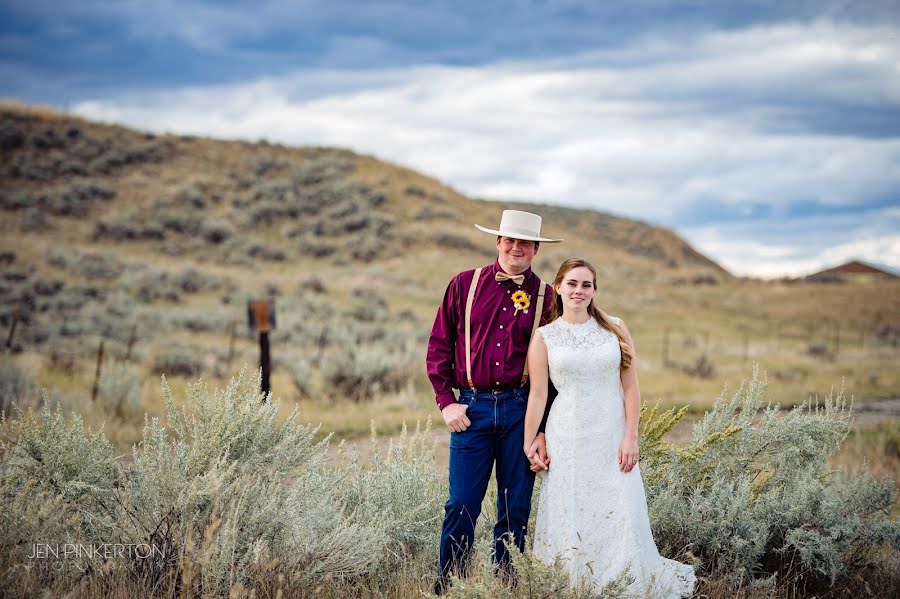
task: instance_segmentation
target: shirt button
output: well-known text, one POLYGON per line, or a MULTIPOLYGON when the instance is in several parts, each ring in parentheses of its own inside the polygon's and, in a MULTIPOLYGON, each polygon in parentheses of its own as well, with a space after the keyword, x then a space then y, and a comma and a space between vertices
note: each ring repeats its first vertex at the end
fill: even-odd
POLYGON ((508 309, 505 307, 504 306, 503 311, 506 311, 508 309))
POLYGON ((507 290, 507 293, 510 294, 511 292, 511 290, 507 290))
POLYGON ((496 344, 498 348, 499 347, 501 346, 501 343, 498 343, 496 344))
POLYGON ((495 365, 498 366, 499 366, 499 362, 495 362, 495 365))
POLYGON ((495 385, 499 386, 500 384, 498 380, 496 383, 495 381, 495 385))
POLYGON ((502 325, 501 324, 499 328, 502 329, 505 327, 502 325))

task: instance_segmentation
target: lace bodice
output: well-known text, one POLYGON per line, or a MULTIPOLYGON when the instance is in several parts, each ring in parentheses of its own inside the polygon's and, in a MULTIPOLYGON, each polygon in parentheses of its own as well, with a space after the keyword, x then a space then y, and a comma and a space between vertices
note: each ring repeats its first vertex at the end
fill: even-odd
POLYGON ((557 389, 561 391, 569 385, 583 382, 585 378, 612 377, 618 380, 621 357, 618 338, 614 333, 603 328, 593 319, 581 324, 572 324, 560 318, 540 328, 550 357, 550 375, 557 389))
POLYGON ((621 355, 618 338, 614 333, 603 328, 593 319, 581 324, 571 324, 560 318, 540 328, 548 353, 550 377, 559 394, 553 405, 550 418, 556 422, 548 421, 548 428, 554 423, 561 433, 568 435, 594 434, 600 429, 613 424, 616 431, 620 423, 624 424, 624 405, 621 387, 620 370, 621 355))

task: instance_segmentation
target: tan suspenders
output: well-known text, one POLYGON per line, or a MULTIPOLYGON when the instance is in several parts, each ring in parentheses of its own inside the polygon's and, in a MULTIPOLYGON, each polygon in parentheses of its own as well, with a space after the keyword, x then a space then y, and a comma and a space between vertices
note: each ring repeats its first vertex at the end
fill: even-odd
MULTIPOLYGON (((536 304, 537 308, 535 311, 535 315, 532 330, 529 336, 529 343, 539 325, 544 306, 545 284, 538 276, 539 288, 538 298, 536 304)), ((528 380, 527 351, 526 354, 526 358, 522 376, 522 385, 526 384, 528 380)))
MULTIPOLYGON (((471 369, 471 314, 476 288, 483 268, 479 268, 474 271, 473 278, 469 288, 466 304, 464 325, 465 329, 466 376, 468 386, 474 390, 474 386, 471 369)), ((538 276, 539 287, 539 291, 537 299, 532 329, 529 339, 530 340, 540 323, 541 316, 543 312, 546 285, 538 276)), ((523 385, 528 382, 527 361, 527 353, 521 381, 523 385)))
POLYGON ((479 268, 474 271, 474 275, 468 293, 465 312, 465 341, 466 363, 466 369, 467 383, 470 388, 474 389, 471 370, 471 313, 476 287, 483 268, 479 268))

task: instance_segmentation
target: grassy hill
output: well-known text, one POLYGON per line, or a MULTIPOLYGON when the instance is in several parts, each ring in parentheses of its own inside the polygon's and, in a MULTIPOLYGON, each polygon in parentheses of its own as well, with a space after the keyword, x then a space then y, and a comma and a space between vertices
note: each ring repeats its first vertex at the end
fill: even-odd
MULTIPOLYGON (((601 306, 627 320, 638 345, 644 399, 707 406, 725 383, 737 383, 757 360, 777 382, 769 396, 786 403, 798 403, 842 383, 858 398, 896 398, 900 392, 896 345, 877 334, 900 321, 900 284, 893 282, 847 285, 738 280, 671 230, 595 211, 470 199, 441 182, 397 165, 344 150, 149 134, 13 103, 0 106, 0 270, 0 330, 8 335, 16 304, 22 308, 13 339, 16 365, 37 385, 54 389, 63 404, 83 404, 93 382, 99 344, 104 341, 105 363, 141 383, 140 403, 152 412, 162 410, 157 375, 167 373, 177 390, 198 376, 219 383, 243 364, 258 364, 257 344, 246 323, 246 300, 274 296, 278 323, 273 335, 273 392, 291 404, 299 401, 307 417, 352 435, 367 428, 370 417, 384 429, 435 412, 421 360, 434 311, 449 278, 460 270, 487 263, 496 257, 492 237, 474 229, 473 223, 496 226, 503 208, 520 207, 543 214, 545 235, 564 238, 566 243, 542 246, 534 267, 544 279, 552 278, 559 263, 568 256, 585 256, 599 268, 601 306)), ((137 425, 124 428, 121 441, 137 436, 137 425)))

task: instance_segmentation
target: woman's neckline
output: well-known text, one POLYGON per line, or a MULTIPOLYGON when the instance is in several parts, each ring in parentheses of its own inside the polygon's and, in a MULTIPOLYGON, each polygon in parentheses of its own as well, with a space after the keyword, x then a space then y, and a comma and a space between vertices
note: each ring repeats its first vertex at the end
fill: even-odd
POLYGON ((588 317, 585 321, 581 322, 570 322, 560 315, 559 320, 563 321, 566 325, 574 327, 579 327, 589 323, 594 320, 589 314, 588 317))

